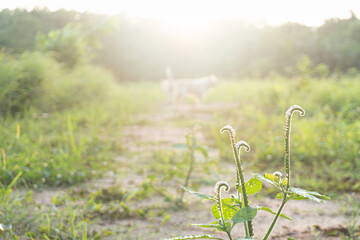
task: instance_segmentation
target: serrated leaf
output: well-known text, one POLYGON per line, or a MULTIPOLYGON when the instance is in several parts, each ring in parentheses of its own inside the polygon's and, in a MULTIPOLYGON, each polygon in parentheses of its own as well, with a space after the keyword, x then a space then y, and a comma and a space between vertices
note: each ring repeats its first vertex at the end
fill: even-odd
POLYGON ((214 202, 214 197, 209 195, 196 192, 189 189, 185 187, 182 187, 182 189, 198 197, 209 200, 213 200, 214 202))
POLYGON ((197 235, 183 236, 171 238, 161 239, 162 240, 176 240, 193 239, 211 239, 224 240, 221 238, 217 238, 213 236, 215 235, 209 234, 205 235, 197 235))
POLYGON ((223 230, 221 228, 222 226, 218 224, 191 224, 191 226, 206 228, 215 228, 219 230, 223 230))
MULTIPOLYGON (((255 177, 253 178, 252 178, 247 182, 246 182, 245 186, 247 194, 250 195, 260 192, 262 188, 262 182, 258 179, 255 177)), ((239 192, 242 192, 242 189, 240 185, 239 188, 239 192)))
MULTIPOLYGON (((256 208, 259 210, 267 211, 268 212, 274 215, 276 215, 276 212, 275 212, 269 208, 267 207, 261 207, 257 206, 256 208)), ((282 217, 291 221, 293 220, 291 218, 286 216, 287 215, 281 214, 280 213, 280 217, 282 217)))
POLYGON ((241 222, 251 221, 256 215, 257 213, 257 209, 255 208, 249 207, 251 206, 247 206, 245 207, 240 209, 236 212, 232 218, 233 224, 234 225, 241 222))
MULTIPOLYGON (((222 199, 222 207, 224 218, 225 221, 230 220, 237 210, 237 208, 232 206, 233 202, 233 199, 231 198, 224 198, 226 199, 222 199)), ((220 214, 217 207, 217 204, 214 204, 212 208, 212 210, 213 216, 217 219, 221 218, 220 217, 220 214)))
MULTIPOLYGON (((324 195, 320 194, 316 192, 309 191, 299 188, 291 187, 289 193, 292 194, 292 193, 298 195, 307 199, 309 199, 318 202, 322 202, 325 198, 325 200, 329 200, 330 198, 324 195)), ((295 199, 293 198, 297 196, 291 196, 291 199, 295 199)))
POLYGON ((279 189, 280 189, 280 188, 277 182, 271 180, 260 175, 256 174, 254 174, 254 177, 260 180, 261 181, 268 183, 279 189))

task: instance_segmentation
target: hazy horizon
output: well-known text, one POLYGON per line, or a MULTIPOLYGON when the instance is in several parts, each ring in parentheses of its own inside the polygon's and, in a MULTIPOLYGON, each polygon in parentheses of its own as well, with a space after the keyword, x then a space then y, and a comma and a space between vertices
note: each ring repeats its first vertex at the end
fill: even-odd
POLYGON ((177 0, 163 0, 145 1, 141 0, 133 1, 127 0, 119 1, 116 5, 112 2, 108 0, 103 0, 100 4, 99 2, 89 3, 90 2, 64 0, 62 1, 54 0, 50 1, 42 0, 34 0, 30 2, 25 0, 3 0, 0 4, 0 9, 7 9, 23 8, 30 10, 37 8, 46 8, 51 11, 55 11, 61 9, 110 15, 125 14, 134 17, 158 19, 184 26, 189 26, 202 24, 206 22, 223 19, 239 19, 249 23, 265 23, 269 25, 280 25, 287 22, 294 22, 313 27, 321 26, 326 19, 337 18, 346 18, 350 17, 350 11, 354 12, 356 15, 360 14, 360 2, 351 0, 339 1, 294 1, 278 0, 270 2, 258 0, 246 3, 234 0, 216 1, 209 1, 201 0, 193 1, 185 0, 181 1, 177 0))

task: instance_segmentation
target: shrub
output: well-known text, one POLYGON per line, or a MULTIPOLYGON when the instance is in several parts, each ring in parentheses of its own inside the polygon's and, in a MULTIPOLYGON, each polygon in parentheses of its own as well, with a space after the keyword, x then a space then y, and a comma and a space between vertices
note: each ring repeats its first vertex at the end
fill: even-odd
POLYGON ((25 52, 17 59, 12 57, 7 54, 3 53, 0 54, 0 85, 2 86, 0 90, 0 114, 18 114, 28 110, 34 101, 41 93, 41 85, 44 80, 49 69, 49 65, 52 63, 52 59, 45 55, 38 53, 25 52))

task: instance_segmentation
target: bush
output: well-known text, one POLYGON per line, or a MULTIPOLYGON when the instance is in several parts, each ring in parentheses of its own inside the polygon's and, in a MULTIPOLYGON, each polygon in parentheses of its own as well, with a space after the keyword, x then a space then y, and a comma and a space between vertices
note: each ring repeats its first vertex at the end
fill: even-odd
POLYGON ((87 65, 82 65, 70 70, 65 68, 48 55, 38 52, 25 52, 17 57, 11 56, 3 52, 0 55, 0 85, 2 86, 0 90, 0 113, 3 115, 9 114, 14 115, 24 115, 30 108, 34 111, 49 112, 67 109, 77 106, 82 106, 95 100, 100 102, 106 98, 111 90, 117 87, 116 83, 110 73, 98 67, 87 65))
POLYGON ((29 109, 33 102, 39 95, 41 91, 41 85, 46 77, 46 73, 50 71, 48 67, 53 60, 44 54, 24 52, 18 59, 16 59, 4 53, 0 53, 0 85, 2 86, 0 90, 0 114, 19 114, 29 109))
POLYGON ((87 40, 83 37, 79 26, 74 26, 70 24, 61 29, 51 31, 46 35, 42 33, 38 33, 37 38, 37 49, 43 52, 50 52, 58 62, 63 63, 67 67, 72 68, 76 66, 80 63, 85 63, 88 61, 89 57, 87 40))
POLYGON ((39 111, 45 112, 60 111, 66 109, 87 105, 94 101, 100 102, 104 101, 106 97, 110 95, 110 92, 118 87, 110 73, 98 67, 88 65, 84 65, 69 71, 64 69, 58 68, 58 72, 53 74, 55 76, 45 79, 42 88, 43 89, 42 96, 38 98, 34 107, 39 111))

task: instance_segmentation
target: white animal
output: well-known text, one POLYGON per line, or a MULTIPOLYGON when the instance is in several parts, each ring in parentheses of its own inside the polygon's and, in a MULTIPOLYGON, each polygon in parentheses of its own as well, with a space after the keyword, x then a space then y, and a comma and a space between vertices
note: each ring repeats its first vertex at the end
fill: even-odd
POLYGON ((162 87, 169 101, 176 103, 185 101, 188 97, 192 95, 198 97, 199 101, 203 102, 206 92, 212 87, 216 85, 218 81, 215 75, 212 75, 204 77, 192 79, 175 79, 173 76, 170 68, 166 68, 167 79, 162 82, 162 87))

